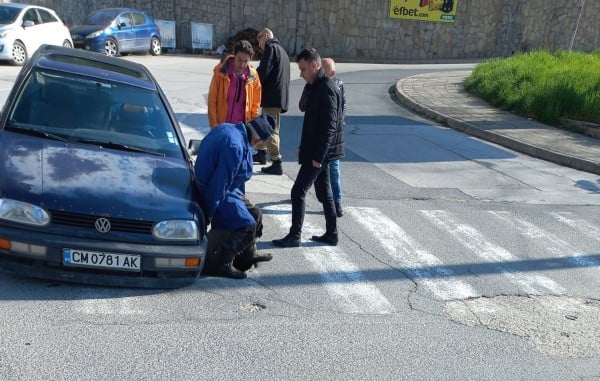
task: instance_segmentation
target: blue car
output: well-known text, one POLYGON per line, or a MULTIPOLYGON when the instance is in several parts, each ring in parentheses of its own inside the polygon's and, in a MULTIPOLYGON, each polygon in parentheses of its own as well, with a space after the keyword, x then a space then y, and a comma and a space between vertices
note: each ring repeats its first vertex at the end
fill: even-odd
POLYGON ((124 53, 139 52, 148 52, 156 56, 161 54, 161 40, 159 28, 154 22, 152 18, 142 11, 129 8, 110 8, 95 11, 86 17, 82 25, 70 27, 74 47, 106 54, 108 56, 117 56, 124 53))
POLYGON ((44 44, 20 71, 0 117, 0 269, 34 277, 91 284, 161 288, 178 287, 195 281, 202 269, 206 248, 204 219, 195 189, 192 162, 174 114, 163 92, 152 75, 143 65, 86 51, 44 44))

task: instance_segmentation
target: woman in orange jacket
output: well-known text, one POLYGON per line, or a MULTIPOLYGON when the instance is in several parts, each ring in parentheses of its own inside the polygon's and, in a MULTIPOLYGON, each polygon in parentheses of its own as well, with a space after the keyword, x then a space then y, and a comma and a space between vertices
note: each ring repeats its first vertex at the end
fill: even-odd
POLYGON ((248 122, 258 116, 261 102, 261 84, 255 68, 249 63, 255 53, 251 44, 245 40, 240 40, 234 47, 234 54, 228 56, 220 63, 215 66, 208 93, 208 115, 210 127, 213 128, 223 122, 233 123, 248 122))

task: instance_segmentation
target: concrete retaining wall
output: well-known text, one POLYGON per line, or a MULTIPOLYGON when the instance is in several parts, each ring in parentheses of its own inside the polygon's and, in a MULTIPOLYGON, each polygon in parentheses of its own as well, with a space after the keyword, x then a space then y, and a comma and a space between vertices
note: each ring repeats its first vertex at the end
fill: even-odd
MULTIPOLYGON (((30 2, 56 9, 69 23, 77 24, 92 10, 107 7, 134 7, 148 11, 153 18, 181 22, 209 23, 214 25, 213 50, 225 42, 227 38, 248 27, 259 29, 265 26, 271 27, 289 53, 294 55, 304 47, 315 47, 323 54, 343 60, 387 62, 445 60, 452 59, 473 59, 509 56, 516 52, 541 48, 553 51, 568 50, 579 14, 581 0, 458 0, 457 21, 453 23, 430 22, 389 19, 390 0, 275 0, 269 1, 221 0, 39 0, 30 2)), ((600 49, 600 23, 597 18, 600 13, 600 0, 587 0, 572 49, 589 52, 600 49)))

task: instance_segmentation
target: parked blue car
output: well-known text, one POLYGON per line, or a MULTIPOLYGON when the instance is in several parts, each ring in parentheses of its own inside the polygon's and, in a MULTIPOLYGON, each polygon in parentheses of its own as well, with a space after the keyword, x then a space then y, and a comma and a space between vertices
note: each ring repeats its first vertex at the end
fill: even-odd
POLYGON ((154 22, 152 18, 142 11, 129 8, 109 8, 95 11, 86 17, 82 25, 70 27, 74 47, 92 51, 104 53, 108 56, 117 56, 124 53, 139 52, 149 52, 155 56, 161 54, 161 40, 159 28, 154 22))
POLYGON ((205 255, 205 224, 194 185, 193 166, 182 133, 165 95, 152 75, 143 65, 86 51, 55 46, 43 45, 20 71, 0 116, 0 269, 34 277, 92 284, 162 288, 178 287, 193 282, 201 272, 205 255))

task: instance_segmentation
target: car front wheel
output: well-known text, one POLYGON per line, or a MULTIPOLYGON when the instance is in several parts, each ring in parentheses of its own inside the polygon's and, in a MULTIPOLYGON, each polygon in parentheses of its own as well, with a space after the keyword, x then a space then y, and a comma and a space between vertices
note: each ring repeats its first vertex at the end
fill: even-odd
POLYGON ((113 39, 110 38, 106 40, 105 45, 105 54, 108 56, 114 57, 118 55, 119 54, 119 50, 118 43, 113 39))
POLYGON ((68 40, 64 40, 62 46, 67 48, 71 48, 73 47, 70 41, 68 40))
POLYGON ((27 61, 28 56, 26 48, 24 44, 19 41, 15 41, 11 52, 12 62, 15 65, 21 66, 22 65, 27 61))
POLYGON ((160 40, 156 37, 154 37, 151 39, 151 43, 150 52, 153 56, 157 56, 161 54, 161 44, 160 40))

